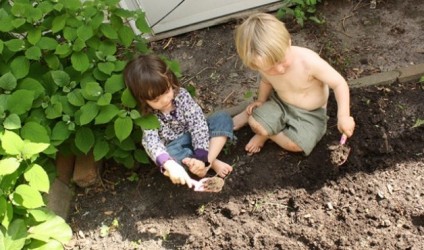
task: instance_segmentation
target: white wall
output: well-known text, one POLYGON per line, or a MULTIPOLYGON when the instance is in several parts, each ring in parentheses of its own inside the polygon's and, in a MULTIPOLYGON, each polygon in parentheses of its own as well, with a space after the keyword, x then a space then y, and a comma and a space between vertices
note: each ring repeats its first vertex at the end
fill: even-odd
POLYGON ((141 8, 145 11, 148 23, 152 26, 152 30, 156 34, 172 30, 217 18, 227 15, 246 10, 273 3, 282 2, 279 0, 183 0, 121 0, 121 6, 130 9, 137 9, 141 8), (171 13, 164 18, 163 18, 169 11, 171 13))

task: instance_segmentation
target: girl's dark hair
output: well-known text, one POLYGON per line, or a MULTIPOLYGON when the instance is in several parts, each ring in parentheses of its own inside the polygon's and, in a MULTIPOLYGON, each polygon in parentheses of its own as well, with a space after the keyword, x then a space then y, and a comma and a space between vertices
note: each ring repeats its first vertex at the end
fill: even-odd
POLYGON ((154 54, 147 55, 141 55, 130 61, 129 61, 124 70, 124 79, 125 83, 138 103, 141 111, 144 115, 152 112, 152 110, 146 102, 146 100, 153 100, 163 94, 171 88, 178 92, 180 85, 176 76, 167 66, 165 62, 158 56, 154 54))

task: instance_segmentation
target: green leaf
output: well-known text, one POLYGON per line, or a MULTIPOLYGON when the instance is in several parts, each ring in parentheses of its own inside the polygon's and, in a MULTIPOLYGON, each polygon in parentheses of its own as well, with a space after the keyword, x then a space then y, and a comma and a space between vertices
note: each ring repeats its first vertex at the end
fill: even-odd
POLYGON ((29 60, 24 56, 19 56, 15 58, 14 58, 12 62, 11 63, 11 70, 15 77, 18 79, 24 78, 27 74, 28 76, 30 65, 29 60))
POLYGON ((35 29, 31 29, 28 31, 27 38, 28 42, 33 45, 37 44, 41 38, 42 34, 41 33, 41 28, 33 28, 35 29))
POLYGON ((147 154, 144 150, 136 149, 134 152, 134 157, 137 162, 145 164, 148 164, 150 160, 148 155, 147 154))
POLYGON ((143 13, 141 13, 141 14, 137 19, 135 23, 137 28, 143 33, 150 33, 151 31, 151 30, 145 18, 145 14, 143 13))
POLYGON ((34 92, 29 90, 21 89, 22 90, 17 90, 11 94, 8 100, 7 105, 9 111, 13 113, 15 113, 19 115, 23 114, 31 110, 32 104, 34 100, 34 92))
POLYGON ((62 116, 63 107, 61 103, 52 103, 54 104, 50 104, 45 110, 46 117, 49 119, 54 119, 62 116))
POLYGON ((49 144, 45 143, 36 143, 25 141, 24 140, 24 145, 22 149, 22 155, 24 159, 29 159, 45 150, 49 147, 49 144))
MULTIPOLYGON (((52 239, 48 239, 44 241, 42 240, 34 239, 28 244, 26 249, 29 250, 62 250, 64 249, 63 245, 59 241, 52 239)), ((41 237, 41 238, 45 239, 42 237, 41 237)))
POLYGON ((4 236, 4 249, 7 250, 18 250, 23 249, 28 234, 25 222, 21 219, 16 219, 12 221, 12 222, 9 226, 7 231, 4 236))
POLYGON ((116 53, 117 49, 117 48, 114 42, 110 40, 105 40, 107 41, 102 41, 99 46, 98 50, 102 52, 104 56, 110 55, 114 55, 116 53))
POLYGON ((182 75, 181 76, 181 72, 178 61, 165 59, 165 61, 167 65, 171 70, 177 77, 181 77, 182 75))
POLYGON ((69 138, 71 131, 69 131, 67 126, 65 122, 64 121, 60 121, 56 123, 52 130, 51 137, 51 141, 55 141, 62 142, 69 138))
POLYGON ((80 26, 77 30, 77 35, 81 40, 86 41, 92 37, 93 37, 93 31, 92 27, 87 25, 82 25, 84 26, 80 26))
POLYGON ((12 130, 21 128, 21 122, 20 117, 16 114, 12 113, 4 120, 3 125, 5 129, 7 129, 12 130))
POLYGON ((71 59, 72 65, 74 69, 80 72, 85 72, 89 67, 89 61, 88 57, 85 53, 81 52, 74 52, 71 57, 71 59))
POLYGON ((12 17, 8 16, 7 17, 7 13, 6 15, 0 15, 0 31, 3 32, 9 32, 13 30, 14 28, 12 24, 12 17))
POLYGON ((113 27, 109 24, 107 23, 103 23, 100 25, 100 29, 101 31, 105 36, 106 37, 110 39, 118 39, 118 37, 117 33, 113 27))
POLYGON ((160 124, 156 116, 152 114, 141 117, 141 118, 134 121, 135 123, 143 129, 155 129, 159 128, 160 124))
POLYGON ((54 52, 55 54, 63 57, 64 56, 68 56, 71 51, 70 45, 68 44, 59 44, 56 48, 55 52, 54 52))
POLYGON ((130 27, 126 26, 124 26, 118 30, 118 36, 121 42, 124 46, 128 48, 132 43, 133 39, 134 39, 135 35, 133 31, 130 27))
POLYGON ((49 68, 54 69, 58 69, 60 65, 59 57, 58 59, 57 56, 53 54, 48 54, 47 56, 43 57, 46 62, 49 67, 49 68))
POLYGON ((30 141, 33 142, 49 143, 51 141, 50 140, 47 129, 43 126, 40 124, 36 122, 27 122, 23 127, 21 130, 21 136, 25 141, 25 139, 30 141))
POLYGON ((43 85, 38 81, 34 79, 27 77, 25 79, 21 80, 21 81, 19 85, 19 89, 24 89, 32 91, 34 94, 34 99, 36 99, 40 96, 45 93, 45 90, 43 85))
POLYGON ((137 104, 137 103, 135 99, 128 88, 126 88, 123 92, 121 97, 121 101, 123 105, 130 108, 135 108, 137 104))
POLYGON ((52 218, 56 215, 50 210, 47 208, 44 207, 40 208, 27 210, 28 214, 30 214, 34 220, 34 221, 38 222, 42 222, 52 218))
POLYGON ((76 131, 75 139, 75 143, 76 147, 84 153, 87 154, 94 144, 95 140, 94 134, 93 133, 91 129, 86 127, 82 127, 76 131))
POLYGON ((70 77, 67 72, 60 70, 56 70, 58 71, 51 71, 50 70, 53 81, 60 87, 63 87, 69 84, 70 82, 70 77))
POLYGON ((85 100, 82 94, 80 89, 76 89, 71 92, 67 94, 67 98, 69 102, 70 103, 75 106, 81 106, 85 104, 85 100))
POLYGON ((26 21, 24 18, 17 18, 12 21, 12 25, 16 28, 18 28, 23 25, 26 21))
POLYGON ((11 39, 11 40, 4 42, 4 43, 9 50, 13 52, 21 51, 21 50, 25 49, 25 45, 24 40, 18 39, 11 39))
POLYGON ((424 125, 424 119, 420 119, 418 118, 415 123, 412 127, 412 128, 416 128, 424 125))
POLYGON ((41 37, 38 43, 37 42, 37 46, 44 50, 55 50, 58 45, 58 43, 55 39, 48 37, 41 37))
POLYGON ((119 113, 119 109, 115 105, 111 104, 100 108, 100 111, 98 115, 95 119, 95 124, 97 125, 101 124, 105 124, 109 122, 119 113))
POLYGON ((49 178, 46 172, 40 165, 36 164, 33 164, 29 167, 28 167, 24 173, 24 177, 28 182, 30 187, 34 188, 39 191, 43 192, 48 193, 50 188, 50 183, 49 178))
POLYGON ((109 144, 104 140, 98 140, 95 145, 93 150, 94 160, 97 161, 101 160, 102 159, 106 156, 109 151, 109 144))
POLYGON ((82 51, 86 46, 85 41, 81 40, 83 39, 78 38, 77 39, 76 38, 72 47, 73 51, 77 52, 78 51, 82 51))
POLYGON ((41 194, 35 189, 30 186, 25 184, 20 184, 22 185, 17 186, 14 193, 12 195, 12 200, 17 204, 25 208, 38 208, 45 205, 42 198, 41 194))
POLYGON ((134 110, 134 109, 130 111, 130 115, 131 119, 135 120, 141 118, 141 115, 139 111, 138 110, 134 110))
POLYGON ((103 12, 97 12, 95 16, 92 18, 90 23, 93 30, 97 30, 103 22, 104 20, 104 16, 103 12))
MULTIPOLYGON (((6 201, 5 197, 1 196, 0 197, 0 224, 2 225, 7 229, 13 218, 13 208, 12 204, 8 201, 6 201)), ((0 247, 3 244, 0 238, 0 247)), ((0 235, 2 232, 0 229, 0 231, 0 235)))
POLYGON ((99 83, 97 82, 87 82, 83 87, 82 91, 81 92, 83 96, 84 97, 88 100, 96 100, 103 94, 103 90, 99 83))
POLYGON ((63 4, 65 8, 69 9, 70 10, 75 11, 81 8, 82 2, 79 0, 65 0, 67 1, 62 1, 63 4))
POLYGON ((56 216, 38 225, 29 228, 28 232, 30 233, 29 237, 37 239, 47 239, 51 238, 57 240, 63 244, 67 244, 71 240, 72 236, 72 230, 61 217, 56 216))
POLYGON ((76 29, 69 27, 65 27, 63 33, 64 36, 66 40, 70 42, 75 40, 77 37, 77 33, 76 29))
POLYGON ((123 71, 125 67, 127 62, 118 60, 115 63, 115 70, 116 72, 123 71))
POLYGON ((112 98, 112 94, 108 93, 103 94, 105 95, 100 96, 98 100, 97 101, 97 105, 101 106, 105 106, 111 103, 112 98))
POLYGON ((55 17, 52 22, 52 26, 51 31, 54 33, 56 33, 64 29, 65 25, 66 25, 66 21, 68 17, 68 14, 63 14, 63 15, 55 17))
MULTIPOLYGON (((4 158, 0 160, 0 177, 6 175, 10 174, 14 172, 18 169, 20 165, 20 161, 17 158, 13 157, 7 157, 9 158, 4 158)), ((1 181, 1 177, 0 179, 1 181)))
POLYGON ((110 77, 110 78, 106 80, 104 89, 105 91, 105 92, 113 94, 121 90, 125 87, 124 81, 122 75, 123 74, 115 74, 110 77))
POLYGON ((114 125, 115 134, 118 139, 118 140, 122 142, 125 139, 130 135, 132 131, 133 125, 132 119, 129 117, 125 117, 123 118, 119 117, 115 120, 114 125))
POLYGON ((113 72, 115 68, 115 64, 111 62, 106 62, 104 63, 99 63, 98 66, 99 70, 104 73, 108 75, 109 75, 113 72))
POLYGON ((33 46, 29 48, 25 51, 25 54, 26 58, 33 60, 38 60, 40 59, 42 55, 41 50, 40 48, 36 46, 33 46))
POLYGON ((6 130, 3 135, 1 139, 1 143, 2 147, 8 155, 20 155, 22 148, 23 150, 24 143, 22 139, 16 133, 6 130))
POLYGON ((17 84, 17 80, 13 74, 9 72, 8 72, 4 74, 0 77, 0 88, 5 90, 9 90, 10 91, 16 88, 17 84))
POLYGON ((45 57, 44 58, 45 62, 46 62, 50 69, 51 69, 55 70, 59 68, 60 66, 61 65, 59 60, 57 56, 53 54, 49 54, 45 57))
POLYGON ((96 103, 92 102, 88 102, 83 106, 81 108, 80 125, 84 125, 90 123, 97 115, 99 111, 99 109, 96 103))

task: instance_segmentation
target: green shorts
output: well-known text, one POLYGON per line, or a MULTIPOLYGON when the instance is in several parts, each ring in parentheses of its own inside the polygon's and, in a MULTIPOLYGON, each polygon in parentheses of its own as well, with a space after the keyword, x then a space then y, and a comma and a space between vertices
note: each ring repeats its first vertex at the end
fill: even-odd
POLYGON ((255 120, 267 131, 269 135, 274 135, 282 132, 302 149, 305 155, 309 155, 317 143, 318 143, 325 133, 327 128, 327 120, 328 120, 325 108, 321 108, 311 111, 301 109, 285 103, 279 99, 275 92, 273 92, 269 100, 259 107, 254 110, 252 115, 255 120))

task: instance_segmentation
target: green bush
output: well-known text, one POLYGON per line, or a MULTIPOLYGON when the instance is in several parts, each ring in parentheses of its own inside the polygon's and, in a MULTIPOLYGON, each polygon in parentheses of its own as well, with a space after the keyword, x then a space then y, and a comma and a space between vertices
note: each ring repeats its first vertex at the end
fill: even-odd
MULTIPOLYGON (((148 43, 142 36, 135 34, 129 24, 131 22, 143 33, 149 33, 150 29, 146 22, 144 12, 124 10, 118 7, 119 0, 94 0, 90 1, 70 0, 18 0, 0 2, 0 131, 6 129, 14 131, 24 139, 51 145, 43 152, 53 158, 57 151, 70 152, 76 155, 93 152, 95 160, 111 159, 130 168, 137 162, 148 163, 148 158, 144 150, 136 146, 141 138, 141 127, 157 127, 157 121, 148 117, 142 117, 136 108, 136 103, 123 82, 122 72, 129 58, 136 53, 143 54, 149 52, 148 43)), ((167 61, 173 70, 178 70, 178 66, 175 62, 167 61)))
POLYGON ((1 156, 0 165, 0 249, 10 250, 31 249, 63 249, 63 245, 67 243, 72 237, 72 230, 61 217, 57 216, 46 208, 43 198, 42 193, 48 193, 50 186, 49 178, 45 170, 40 165, 38 154, 47 149, 50 145, 46 143, 35 143, 23 140, 15 133, 7 130, 0 135, 1 145, 0 152, 1 156))
POLYGON ((306 20, 310 20, 314 22, 320 24, 324 21, 315 16, 317 4, 321 2, 321 0, 282 0, 282 6, 277 12, 277 17, 281 19, 282 18, 288 16, 294 17, 297 23, 303 27, 306 20))

